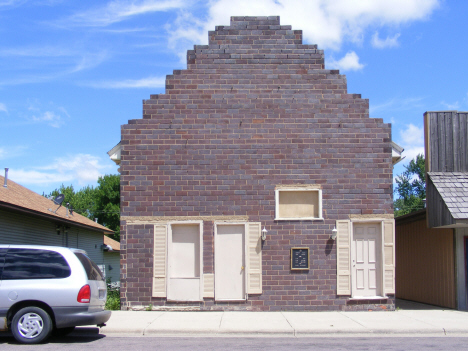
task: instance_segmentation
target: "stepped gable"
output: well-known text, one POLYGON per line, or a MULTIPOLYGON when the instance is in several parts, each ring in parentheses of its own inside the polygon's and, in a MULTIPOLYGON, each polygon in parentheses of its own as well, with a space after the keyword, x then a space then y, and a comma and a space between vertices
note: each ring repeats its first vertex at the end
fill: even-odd
POLYGON ((188 51, 187 58, 189 69, 194 65, 225 63, 241 65, 250 64, 270 65, 295 64, 302 64, 307 69, 324 68, 323 51, 317 49, 317 45, 302 45, 302 30, 292 30, 290 26, 280 26, 279 17, 274 17, 231 17, 231 26, 217 26, 215 31, 209 32, 209 45, 205 46, 197 45, 194 50, 188 51))
MULTIPOLYGON (((209 32, 209 45, 196 45, 187 54, 187 70, 174 70, 172 75, 166 76, 166 94, 151 95, 150 99, 143 101, 143 119, 162 119, 169 123, 176 116, 198 112, 215 111, 221 114, 233 109, 252 112, 269 109, 282 109, 281 116, 286 117, 288 113, 306 113, 308 117, 335 114, 337 123, 341 118, 368 118, 368 100, 361 99, 360 94, 348 94, 346 77, 337 70, 325 70, 324 65, 324 55, 322 50, 318 50, 316 45, 302 45, 302 32, 280 24, 278 15, 270 17, 231 17, 231 26, 217 26, 215 31, 209 32), (322 104, 322 100, 328 100, 326 108, 322 104)), ((129 124, 148 124, 141 120, 131 120, 129 124)))

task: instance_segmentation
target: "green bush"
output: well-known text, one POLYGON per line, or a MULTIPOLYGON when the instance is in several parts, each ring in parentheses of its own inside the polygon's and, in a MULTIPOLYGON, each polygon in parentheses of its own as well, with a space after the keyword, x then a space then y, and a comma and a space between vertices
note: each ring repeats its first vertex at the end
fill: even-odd
POLYGON ((120 288, 118 287, 111 287, 110 281, 108 281, 107 284, 107 298, 105 306, 105 309, 110 310, 119 310, 121 309, 120 304, 120 288))

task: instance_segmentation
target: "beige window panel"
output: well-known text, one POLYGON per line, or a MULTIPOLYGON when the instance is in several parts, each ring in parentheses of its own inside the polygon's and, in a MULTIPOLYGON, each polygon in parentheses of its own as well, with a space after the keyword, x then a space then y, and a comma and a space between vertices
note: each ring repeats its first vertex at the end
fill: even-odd
POLYGON ((322 190, 317 188, 277 188, 275 191, 275 220, 323 220, 322 213, 322 190))

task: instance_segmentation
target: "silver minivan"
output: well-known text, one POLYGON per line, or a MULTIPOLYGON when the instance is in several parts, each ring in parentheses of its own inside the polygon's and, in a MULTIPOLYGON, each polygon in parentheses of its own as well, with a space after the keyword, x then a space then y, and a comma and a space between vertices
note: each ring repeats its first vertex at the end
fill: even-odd
POLYGON ((51 246, 15 245, 0 245, 0 331, 10 330, 17 341, 30 344, 38 343, 47 339, 53 333, 64 335, 74 330, 75 326, 88 325, 104 326, 110 317, 111 311, 104 310, 107 294, 106 283, 101 272, 94 262, 89 258, 83 250, 51 246))

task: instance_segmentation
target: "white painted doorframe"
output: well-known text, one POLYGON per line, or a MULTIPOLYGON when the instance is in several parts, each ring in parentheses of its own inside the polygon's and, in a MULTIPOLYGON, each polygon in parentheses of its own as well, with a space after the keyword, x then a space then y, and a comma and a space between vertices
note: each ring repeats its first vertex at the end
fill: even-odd
POLYGON ((356 221, 352 222, 351 229, 351 288, 352 298, 382 298, 385 294, 383 293, 384 289, 384 256, 383 227, 383 223, 380 219, 379 221, 356 221), (376 283, 376 295, 360 295, 355 291, 357 290, 356 283, 357 279, 356 264, 356 234, 355 227, 361 225, 375 225, 379 231, 378 235, 377 233, 378 242, 375 247, 376 261, 378 271, 378 275, 376 283))
MULTIPOLYGON (((203 301, 203 221, 187 221, 185 222, 174 222, 168 223, 167 242, 166 268, 167 296, 168 301, 203 301), (173 277, 171 269, 171 260, 178 259, 185 259, 182 257, 174 257, 173 246, 173 227, 178 225, 194 225, 198 226, 198 241, 199 249, 198 256, 199 262, 198 277, 173 277), (174 296, 181 296, 180 292, 173 291, 174 287, 173 284, 179 285, 174 278, 181 278, 178 280, 187 280, 188 287, 193 287, 196 283, 197 280, 199 285, 198 291, 198 295, 186 298, 174 298, 174 296)), ((183 288, 183 284, 179 287, 179 289, 183 288)))
POLYGON ((245 301, 247 298, 247 285, 248 269, 247 264, 248 260, 247 253, 248 255, 247 244, 247 222, 215 222, 214 225, 215 234, 214 237, 214 254, 215 262, 214 266, 215 278, 215 301, 245 301), (242 241, 243 242, 242 249, 242 257, 243 277, 242 281, 243 287, 242 286, 243 293, 237 298, 225 298, 217 296, 217 290, 219 291, 220 286, 218 285, 223 283, 220 280, 221 270, 218 266, 223 264, 222 260, 223 256, 220 250, 219 244, 220 244, 219 236, 218 231, 218 226, 243 226, 242 241))

